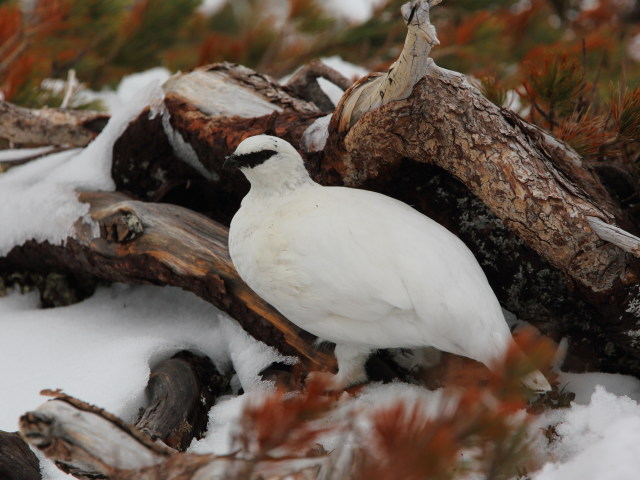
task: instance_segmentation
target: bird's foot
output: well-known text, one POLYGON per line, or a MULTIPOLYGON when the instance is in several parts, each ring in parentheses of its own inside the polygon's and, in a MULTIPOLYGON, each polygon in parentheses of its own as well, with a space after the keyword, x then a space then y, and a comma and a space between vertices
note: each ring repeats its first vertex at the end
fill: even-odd
POLYGON ((341 392, 351 388, 360 386, 368 381, 365 374, 363 377, 351 378, 340 373, 335 374, 328 372, 318 371, 308 373, 306 380, 307 389, 311 384, 325 391, 332 392, 341 392))

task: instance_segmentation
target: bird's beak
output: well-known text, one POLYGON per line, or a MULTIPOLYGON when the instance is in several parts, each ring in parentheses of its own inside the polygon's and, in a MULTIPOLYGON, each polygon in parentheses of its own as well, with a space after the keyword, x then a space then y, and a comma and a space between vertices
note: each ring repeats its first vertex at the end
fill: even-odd
POLYGON ((225 169, 238 168, 242 165, 238 162, 238 157, 234 154, 232 154, 226 157, 225 156, 225 160, 223 164, 223 168, 225 169))

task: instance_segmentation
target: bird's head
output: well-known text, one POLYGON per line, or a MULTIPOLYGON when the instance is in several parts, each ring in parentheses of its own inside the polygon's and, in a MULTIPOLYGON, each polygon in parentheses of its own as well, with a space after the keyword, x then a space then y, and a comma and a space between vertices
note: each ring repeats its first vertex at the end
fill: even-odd
POLYGON ((251 183, 252 187, 269 189, 273 191, 294 188, 298 185, 312 182, 305 167, 301 156, 291 144, 280 138, 267 135, 258 135, 247 138, 240 143, 233 154, 225 158, 224 168, 238 168, 247 178, 251 183))
POLYGON ((443 0, 416 0, 404 4, 401 8, 402 15, 409 29, 414 29, 418 35, 422 35, 430 45, 440 45, 435 28, 430 21, 430 8, 440 3, 443 0))

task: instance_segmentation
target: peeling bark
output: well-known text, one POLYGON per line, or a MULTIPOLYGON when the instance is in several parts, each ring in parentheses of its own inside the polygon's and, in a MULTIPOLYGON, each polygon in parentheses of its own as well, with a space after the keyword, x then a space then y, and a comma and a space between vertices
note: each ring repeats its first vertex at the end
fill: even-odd
MULTIPOLYGON (((490 103, 460 75, 433 66, 417 85, 409 98, 390 103, 366 114, 344 135, 339 134, 338 120, 334 117, 325 157, 343 156, 341 177, 347 185, 360 186, 392 178, 405 159, 420 163, 437 165, 456 178, 498 218, 500 222, 563 278, 564 287, 555 294, 573 298, 594 312, 583 331, 593 334, 593 329, 608 332, 596 349, 606 367, 620 361, 624 372, 639 374, 638 347, 630 338, 640 327, 633 305, 637 304, 638 259, 612 244, 604 241, 590 228, 589 217, 595 217, 608 224, 617 224, 633 232, 636 226, 602 185, 598 177, 582 159, 567 146, 513 114, 490 103)), ((516 308, 515 312, 536 325, 539 319, 528 317, 516 308)), ((509 304, 508 295, 499 297, 503 303, 509 304)), ((544 306, 545 298, 534 299, 544 306)), ((594 346, 599 342, 586 340, 594 346)), ((415 178, 416 183, 427 180, 415 178)))

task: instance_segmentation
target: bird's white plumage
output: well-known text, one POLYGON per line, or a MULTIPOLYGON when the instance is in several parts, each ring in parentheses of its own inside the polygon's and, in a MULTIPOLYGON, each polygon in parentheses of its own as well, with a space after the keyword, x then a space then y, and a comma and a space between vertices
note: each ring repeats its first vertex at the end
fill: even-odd
POLYGON ((276 152, 254 168, 240 167, 251 183, 251 189, 232 221, 229 236, 229 249, 235 267, 249 286, 295 324, 319 337, 336 343, 340 375, 344 384, 364 379, 363 363, 369 350, 377 348, 429 346, 475 359, 489 365, 503 354, 512 340, 499 304, 474 256, 457 237, 438 224, 402 202, 377 193, 341 187, 323 187, 311 180, 298 153, 286 141, 261 134, 243 141, 234 154, 240 156, 265 150, 276 152))

